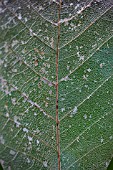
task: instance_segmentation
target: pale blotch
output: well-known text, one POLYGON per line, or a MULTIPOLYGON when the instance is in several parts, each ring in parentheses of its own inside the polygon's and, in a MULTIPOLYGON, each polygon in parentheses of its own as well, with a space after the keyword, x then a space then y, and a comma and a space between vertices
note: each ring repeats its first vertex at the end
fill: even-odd
POLYGON ((15 115, 14 117, 14 121, 16 125, 16 127, 19 127, 20 126, 20 122, 18 121, 19 119, 19 117, 15 115))
POLYGON ((34 30, 30 29, 29 28, 30 35, 31 37, 36 36, 38 35, 32 31, 34 30))
POLYGON ((83 79, 86 80, 88 79, 88 75, 86 74, 87 75, 83 75, 83 79))
POLYGON ((52 82, 49 81, 43 78, 39 79, 46 84, 48 84, 49 87, 53 86, 52 82))
POLYGON ((85 88, 88 88, 88 85, 84 85, 85 88))
POLYGON ((9 117, 9 113, 8 112, 4 115, 7 117, 9 117))
POLYGON ((26 23, 28 21, 29 20, 25 17, 24 19, 26 23))
POLYGON ((100 140, 102 144, 104 140, 101 136, 101 140, 100 140))
POLYGON ((18 18, 20 21, 22 18, 22 17, 21 13, 19 13, 18 18))
POLYGON ((12 71, 14 73, 18 72, 17 71, 17 69, 13 68, 12 71))
POLYGON ((15 105, 16 105, 16 98, 11 98, 12 104, 15 105))
POLYGON ((102 67, 106 64, 104 63, 100 63, 100 68, 104 68, 102 67))
POLYGON ((49 94, 52 95, 52 90, 51 91, 50 89, 49 94))
POLYGON ((9 49, 8 43, 6 42, 5 41, 4 48, 5 53, 8 53, 9 49))
POLYGON ((64 112, 65 110, 65 108, 61 108, 61 111, 64 112))
POLYGON ((67 76, 65 76, 65 77, 60 80, 62 81, 67 81, 72 80, 67 76))
POLYGON ((87 71, 90 72, 91 72, 91 68, 88 68, 87 71))
POLYGON ((44 9, 43 6, 39 6, 39 11, 44 9))
POLYGON ((13 40, 11 46, 13 47, 18 44, 18 40, 13 40))
POLYGON ((50 45, 53 49, 54 47, 54 41, 53 36, 50 40, 50 45))
POLYGON ((29 145, 30 143, 31 145, 31 143, 33 139, 31 136, 28 136, 29 145))
POLYGON ((79 135, 76 139, 77 142, 79 142, 79 135))
MULTIPOLYGON (((0 66, 4 63, 4 62, 5 61, 0 59, 0 66)), ((2 54, 1 50, 0 52, 0 56, 2 54)))
POLYGON ((43 165, 46 169, 48 165, 47 162, 47 161, 43 161, 43 165))
POLYGON ((84 58, 83 54, 82 56, 78 50, 77 55, 79 59, 79 61, 84 61, 85 56, 84 58))
POLYGON ((10 154, 13 155, 15 155, 16 152, 12 150, 10 150, 10 154))
POLYGON ((37 114, 38 113, 34 112, 34 116, 37 116, 37 114))
POLYGON ((83 116, 85 118, 83 119, 87 119, 87 115, 86 114, 83 116))
POLYGON ((109 164, 109 163, 110 162, 106 162, 105 164, 107 168, 109 164))
POLYGON ((23 132, 29 133, 27 132, 30 131, 26 128, 23 128, 23 132))
POLYGON ((60 102, 61 101, 64 101, 65 99, 66 98, 61 98, 60 102))
POLYGON ((91 120, 92 116, 92 115, 90 115, 89 117, 91 120))
POLYGON ((39 145, 40 141, 39 143, 39 140, 36 140, 37 145, 39 145))
POLYGON ((48 107, 48 102, 45 102, 45 107, 48 107))
POLYGON ((0 144, 5 144, 5 141, 2 134, 0 137, 0 144))
POLYGON ((4 165, 4 160, 0 159, 0 163, 3 167, 4 165))
POLYGON ((78 110, 76 105, 71 113, 70 117, 73 117, 77 112, 78 110))
POLYGON ((3 10, 2 6, 1 8, 2 2, 0 2, 0 14, 4 12, 6 10, 3 10))
POLYGON ((73 3, 70 3, 70 6, 73 6, 73 3))
POLYGON ((110 136, 109 139, 112 140, 113 138, 113 136, 110 136))
POLYGON ((10 167, 9 165, 7 170, 11 170, 11 165, 10 167))
POLYGON ((70 68, 69 64, 68 66, 67 64, 67 70, 71 69, 70 68))
POLYGON ((29 158, 27 158, 27 163, 30 163, 31 162, 29 158))
POLYGON ((31 141, 32 141, 32 137, 28 136, 28 140, 31 141))

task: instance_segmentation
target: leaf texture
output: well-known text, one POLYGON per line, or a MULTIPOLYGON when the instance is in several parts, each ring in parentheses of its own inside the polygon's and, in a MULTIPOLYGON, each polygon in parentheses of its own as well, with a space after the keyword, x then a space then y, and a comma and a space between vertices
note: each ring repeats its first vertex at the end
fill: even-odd
POLYGON ((113 0, 60 0, 46 0, 42 1, 30 0, 4 0, 0 2, 0 38, 1 92, 0 111, 1 109, 0 134, 0 155, 1 163, 5 170, 31 170, 46 170, 106 170, 110 160, 113 155, 113 0))

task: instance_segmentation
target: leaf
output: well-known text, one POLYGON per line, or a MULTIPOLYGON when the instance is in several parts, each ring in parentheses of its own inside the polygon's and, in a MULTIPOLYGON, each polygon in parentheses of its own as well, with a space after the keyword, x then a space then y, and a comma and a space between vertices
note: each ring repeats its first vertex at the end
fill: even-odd
POLYGON ((109 165, 107 169, 108 170, 112 170, 113 168, 113 157, 112 160, 111 160, 109 165))
POLYGON ((0 163, 0 170, 4 170, 3 169, 1 165, 0 163))
POLYGON ((106 170, 110 160, 113 155, 113 64, 113 0, 88 0, 70 1, 66 0, 62 1, 56 0, 45 1, 27 0, 5 0, 0 2, 0 45, 1 83, 1 94, 0 109, 1 107, 0 140, 1 145, 0 148, 1 153, 0 155, 1 163, 4 169, 21 170, 35 169, 42 170, 46 169, 51 170, 106 170))

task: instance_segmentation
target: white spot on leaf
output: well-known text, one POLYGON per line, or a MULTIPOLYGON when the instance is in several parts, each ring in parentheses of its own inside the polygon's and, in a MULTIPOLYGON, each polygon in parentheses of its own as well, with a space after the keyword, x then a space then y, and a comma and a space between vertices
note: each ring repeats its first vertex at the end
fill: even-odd
POLYGON ((12 150, 10 150, 10 154, 13 155, 15 155, 16 152, 12 150))
POLYGON ((13 40, 11 46, 13 47, 18 44, 18 40, 13 40))
POLYGON ((19 12, 18 19, 21 20, 22 18, 22 17, 20 13, 19 12))
POLYGON ((23 132, 29 133, 27 132, 30 131, 26 128, 23 128, 23 132))
POLYGON ((83 119, 87 119, 87 115, 86 114, 83 116, 85 118, 83 119))
POLYGON ((62 77, 61 81, 65 81, 72 80, 67 76, 63 78, 62 77))
POLYGON ((39 141, 39 140, 36 141, 37 143, 38 146, 40 142, 39 141))
POLYGON ((112 140, 113 138, 113 136, 110 136, 109 139, 112 140))
POLYGON ((18 121, 19 117, 15 115, 14 117, 14 121, 16 125, 16 127, 19 127, 20 126, 20 122, 18 121))
POLYGON ((64 112, 65 110, 65 108, 61 108, 61 111, 64 112))
POLYGON ((1 135, 0 138, 0 144, 4 144, 5 142, 4 137, 3 139, 3 135, 1 135))
POLYGON ((43 166, 47 168, 48 164, 47 166, 47 161, 43 161, 43 166))
POLYGON ((101 142, 102 144, 104 140, 101 136, 101 142))
POLYGON ((76 105, 71 113, 70 117, 74 117, 72 116, 75 115, 77 112, 78 110, 76 105))

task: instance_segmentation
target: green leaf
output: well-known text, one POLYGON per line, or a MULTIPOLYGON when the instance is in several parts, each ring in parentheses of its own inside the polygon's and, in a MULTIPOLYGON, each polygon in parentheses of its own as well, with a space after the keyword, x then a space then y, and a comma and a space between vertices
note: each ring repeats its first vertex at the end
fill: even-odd
POLYGON ((3 169, 1 165, 0 163, 0 170, 4 170, 3 169))
POLYGON ((46 0, 42 1, 30 0, 2 0, 0 3, 0 51, 1 79, 1 95, 0 108, 1 112, 0 125, 0 155, 1 163, 4 169, 19 170, 46 170, 106 170, 113 153, 113 64, 113 0, 69 0, 46 0))
POLYGON ((111 160, 109 165, 107 169, 108 170, 112 170, 113 168, 113 157, 112 160, 111 160))

